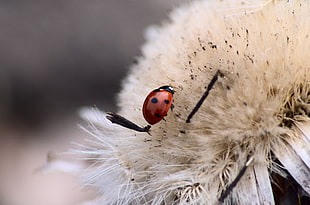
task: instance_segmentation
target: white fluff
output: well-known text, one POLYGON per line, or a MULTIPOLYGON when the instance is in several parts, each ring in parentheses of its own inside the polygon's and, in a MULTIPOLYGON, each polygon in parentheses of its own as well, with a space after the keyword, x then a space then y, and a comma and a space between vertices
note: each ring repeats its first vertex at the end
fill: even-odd
POLYGON ((90 135, 89 143, 81 147, 80 153, 93 160, 93 165, 86 171, 84 183, 97 189, 99 194, 97 204, 217 204, 222 191, 233 181, 246 161, 249 155, 253 155, 254 160, 232 192, 225 200, 223 204, 275 204, 271 184, 271 172, 286 177, 284 169, 310 194, 309 150, 310 126, 310 8, 309 1, 246 1, 246 5, 233 7, 231 1, 229 6, 219 1, 195 1, 181 7, 172 12, 170 21, 149 30, 148 41, 142 48, 143 55, 138 59, 138 64, 133 66, 123 84, 123 88, 119 96, 119 114, 140 125, 146 125, 141 110, 144 99, 150 91, 163 85, 172 85, 176 91, 173 103, 174 107, 162 121, 152 126, 150 134, 136 132, 109 122, 101 111, 95 110, 86 113, 92 126, 87 131, 90 135), (218 69, 225 75, 219 78, 208 97, 189 124, 184 121, 204 92, 206 87, 218 69), (277 158, 285 169, 276 163, 277 158))

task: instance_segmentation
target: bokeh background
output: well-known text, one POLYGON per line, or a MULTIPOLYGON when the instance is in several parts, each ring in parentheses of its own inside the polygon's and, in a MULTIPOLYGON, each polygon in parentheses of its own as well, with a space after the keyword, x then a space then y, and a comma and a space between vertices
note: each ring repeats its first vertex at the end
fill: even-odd
POLYGON ((0 154, 0 205, 74 205, 93 196, 91 191, 85 192, 80 190, 77 177, 71 174, 61 173, 43 173, 35 171, 45 165, 47 153, 52 152, 58 153, 66 151, 70 145, 70 141, 78 141, 83 138, 83 134, 75 125, 82 123, 77 114, 78 109, 84 106, 96 106, 103 110, 115 111, 115 95, 120 89, 120 82, 125 76, 129 66, 134 62, 136 56, 140 55, 140 47, 144 43, 143 32, 148 25, 158 24, 167 17, 170 10, 186 0, 125 0, 121 1, 105 0, 0 0, 0 154))

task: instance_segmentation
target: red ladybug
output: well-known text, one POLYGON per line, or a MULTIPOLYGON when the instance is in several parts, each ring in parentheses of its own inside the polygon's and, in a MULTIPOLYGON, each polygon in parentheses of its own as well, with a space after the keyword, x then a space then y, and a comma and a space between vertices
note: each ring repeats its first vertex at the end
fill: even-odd
MULTIPOLYGON (((174 90, 171 86, 166 85, 152 91, 147 97, 143 105, 143 113, 144 117, 148 123, 152 125, 157 123, 165 117, 172 103, 174 90)), ((142 127, 123 117, 113 112, 106 112, 106 118, 112 122, 124 127, 140 132, 145 132, 149 133, 151 126, 149 125, 142 127)), ((194 115, 197 112, 208 95, 210 91, 218 79, 218 76, 225 76, 218 70, 213 77, 206 90, 191 112, 187 118, 186 123, 189 123, 191 119, 194 115)))
POLYGON ((157 89, 153 90, 146 98, 143 105, 143 115, 145 119, 148 123, 152 125, 155 124, 161 120, 166 116, 168 111, 171 106, 173 98, 174 90, 171 86, 164 85, 166 86, 162 86, 157 89))

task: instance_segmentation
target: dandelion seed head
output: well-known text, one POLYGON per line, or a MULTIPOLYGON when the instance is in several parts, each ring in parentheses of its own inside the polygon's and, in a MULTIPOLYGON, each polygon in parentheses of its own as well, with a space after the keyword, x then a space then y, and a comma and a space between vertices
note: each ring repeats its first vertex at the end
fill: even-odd
MULTIPOLYGON (((160 27, 152 27, 148 32, 147 42, 142 48, 142 54, 137 64, 132 66, 129 74, 123 83, 123 88, 118 97, 121 115, 141 125, 146 124, 141 109, 144 99, 151 90, 163 85, 171 85, 175 90, 173 108, 163 120, 151 128, 150 135, 133 131, 110 123, 105 117, 91 118, 91 123, 95 125, 90 131, 97 141, 93 146, 98 154, 96 166, 90 168, 86 180, 90 184, 97 187, 103 195, 109 196, 108 204, 171 204, 175 203, 186 204, 216 203, 221 193, 233 180, 251 154, 254 158, 253 164, 243 177, 249 180, 241 180, 224 203, 235 202, 239 204, 247 204, 256 200, 260 203, 273 200, 269 178, 269 173, 273 172, 285 175, 273 158, 278 157, 285 167, 285 159, 298 159, 305 163, 309 158, 309 131, 299 135, 298 122, 305 129, 309 126, 310 116, 310 59, 308 53, 310 46, 310 3, 305 1, 284 1, 266 2, 256 7, 250 7, 252 12, 237 12, 236 15, 226 16, 217 10, 222 6, 222 2, 212 1, 196 1, 181 7, 172 12, 170 21, 166 22, 160 27), (193 118, 190 123, 186 123, 186 118, 202 95, 217 70, 222 73, 205 101, 193 118), (295 153, 298 140, 305 142, 306 155, 299 152, 294 155, 279 157, 280 153, 295 153)), ((297 182, 306 178, 289 168, 297 182)), ((91 115, 103 115, 98 111, 93 111, 91 115)), ((104 199, 97 204, 106 203, 104 199)))

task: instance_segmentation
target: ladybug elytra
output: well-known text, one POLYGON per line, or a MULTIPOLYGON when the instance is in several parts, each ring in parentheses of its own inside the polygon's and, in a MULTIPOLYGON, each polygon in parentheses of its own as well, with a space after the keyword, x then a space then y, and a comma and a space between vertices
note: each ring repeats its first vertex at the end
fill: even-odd
POLYGON ((173 98, 174 90, 171 86, 169 86, 165 85, 158 88, 149 93, 144 102, 142 112, 143 110, 143 115, 145 119, 148 123, 152 125, 155 124, 161 120, 166 116, 168 111, 171 106, 173 98))

